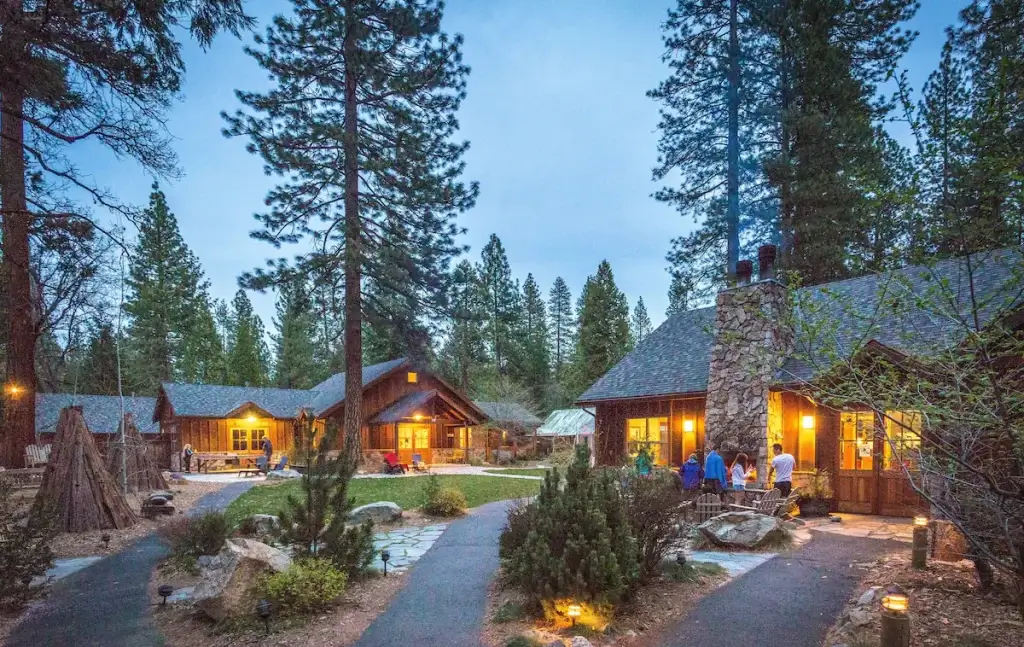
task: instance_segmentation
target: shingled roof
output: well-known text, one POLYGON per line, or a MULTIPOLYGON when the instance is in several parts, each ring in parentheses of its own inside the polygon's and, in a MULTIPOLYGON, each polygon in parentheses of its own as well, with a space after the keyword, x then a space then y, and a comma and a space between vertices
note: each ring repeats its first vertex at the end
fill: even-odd
MULTIPOLYGON (((121 413, 121 400, 119 396, 51 393, 36 393, 36 433, 55 433, 61 410, 69 406, 81 406, 86 425, 93 434, 110 434, 118 432, 121 413)), ((149 397, 124 397, 125 412, 132 414, 139 431, 144 434, 155 434, 159 432, 158 425, 152 420, 157 398, 149 397)))
MULTIPOLYGON (((955 293, 961 313, 970 310, 968 274, 964 257, 939 261, 930 266, 909 266, 896 271, 859 277, 800 289, 799 301, 819 304, 815 317, 831 317, 837 327, 832 336, 841 349, 852 354, 870 340, 907 354, 921 355, 957 343, 963 328, 947 318, 937 317, 924 311, 907 312, 906 305, 914 295, 923 295, 940 281, 945 283, 944 293, 955 293), (907 299, 899 309, 879 307, 895 298, 907 299)), ((701 393, 706 391, 714 333, 715 306, 678 313, 670 317, 578 398, 577 404, 608 400, 701 393)), ((971 255, 976 294, 985 305, 981 310, 983 326, 988 324, 995 312, 1005 308, 1008 300, 1020 305, 1019 285, 1024 278, 1024 257, 1018 249, 1005 249, 971 255)), ((813 348, 805 339, 797 339, 797 353, 786 361, 778 375, 780 382, 799 382, 814 378, 813 363, 803 358, 820 358, 820 348, 813 348)))
MULTIPOLYGON (((210 417, 224 417, 246 405, 252 405, 276 418, 289 419, 294 418, 304 409, 310 410, 318 417, 322 416, 326 411, 344 402, 345 373, 338 373, 309 390, 193 384, 162 383, 161 388, 177 416, 210 417)), ((407 362, 403 358, 363 367, 363 383, 364 387, 407 362)))
POLYGON ((515 424, 525 426, 540 426, 543 422, 540 418, 518 403, 510 402, 478 401, 474 401, 475 405, 486 414, 489 420, 496 425, 507 424, 515 424))

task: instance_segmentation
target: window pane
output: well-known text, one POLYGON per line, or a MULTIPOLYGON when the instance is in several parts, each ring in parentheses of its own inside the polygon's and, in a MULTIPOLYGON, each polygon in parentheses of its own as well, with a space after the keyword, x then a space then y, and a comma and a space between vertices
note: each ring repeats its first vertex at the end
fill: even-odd
POLYGON ((415 430, 415 448, 420 449, 429 448, 429 434, 430 430, 429 427, 420 427, 415 430))
POLYGON ((232 429, 231 433, 232 435, 232 451, 248 451, 248 430, 244 429, 232 429))
POLYGON ((412 427, 408 425, 399 425, 399 449, 412 449, 413 431, 412 427))
POLYGON ((813 471, 816 466, 816 446, 815 429, 805 429, 801 427, 799 430, 798 456, 798 464, 797 469, 800 471, 813 471))
POLYGON ((886 411, 886 429, 887 439, 883 445, 884 459, 883 468, 893 470, 898 470, 905 466, 909 469, 917 469, 918 465, 923 417, 920 412, 914 411, 903 412, 895 411, 886 411))
POLYGON ((845 412, 841 414, 840 447, 840 469, 847 470, 871 470, 872 466, 874 450, 874 412, 845 412))

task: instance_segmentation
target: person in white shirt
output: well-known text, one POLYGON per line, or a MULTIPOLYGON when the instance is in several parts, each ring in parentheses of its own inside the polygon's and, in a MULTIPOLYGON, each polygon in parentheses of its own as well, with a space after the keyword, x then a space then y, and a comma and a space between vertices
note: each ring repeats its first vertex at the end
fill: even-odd
POLYGON ((774 472, 775 480, 774 487, 779 490, 782 496, 789 496, 792 489, 792 476, 795 465, 795 458, 790 454, 783 452, 783 446, 779 443, 774 443, 773 448, 775 456, 771 461, 771 466, 769 472, 769 481, 774 472))
POLYGON ((741 505, 743 501, 743 493, 745 490, 746 481, 750 473, 748 466, 748 456, 744 453, 738 453, 732 464, 730 472, 734 502, 741 505))

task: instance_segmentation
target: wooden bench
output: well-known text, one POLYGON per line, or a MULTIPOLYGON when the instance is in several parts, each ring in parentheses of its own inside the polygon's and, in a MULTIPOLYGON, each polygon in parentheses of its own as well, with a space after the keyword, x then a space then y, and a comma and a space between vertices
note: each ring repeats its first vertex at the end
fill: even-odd
POLYGON ((52 449, 52 444, 48 444, 40 446, 34 445, 29 445, 25 448, 26 464, 26 468, 33 468, 39 465, 44 465, 48 464, 52 449))
POLYGON ((28 488, 37 487, 41 484, 45 468, 25 468, 23 469, 14 469, 0 470, 0 478, 5 479, 9 482, 16 488, 28 488))

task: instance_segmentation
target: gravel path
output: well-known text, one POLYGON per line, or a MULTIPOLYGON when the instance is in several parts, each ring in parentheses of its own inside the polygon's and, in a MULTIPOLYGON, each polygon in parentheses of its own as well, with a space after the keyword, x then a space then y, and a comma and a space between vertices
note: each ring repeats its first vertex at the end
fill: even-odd
POLYGON ((398 645, 412 645, 458 647, 481 647, 480 634, 484 619, 488 586, 499 565, 498 541, 511 501, 501 501, 480 506, 466 517, 451 524, 431 548, 410 570, 406 585, 393 600, 387 610, 374 621, 359 640, 355 647, 392 647, 398 645))
MULTIPOLYGON (((166 546, 154 535, 149 535, 117 553, 54 584, 47 599, 30 611, 25 620, 15 627, 6 643, 8 647, 156 647, 164 644, 147 611, 150 603, 147 589, 151 571, 167 554, 166 546)), ((253 483, 236 483, 202 497, 190 511, 190 515, 221 509, 251 487, 253 483)))
POLYGON ((784 645, 788 647, 818 647, 864 573, 850 566, 855 563, 871 561, 885 553, 905 547, 895 542, 816 533, 813 541, 790 553, 779 555, 710 593, 678 624, 664 633, 666 647, 707 647, 723 645, 784 645))

